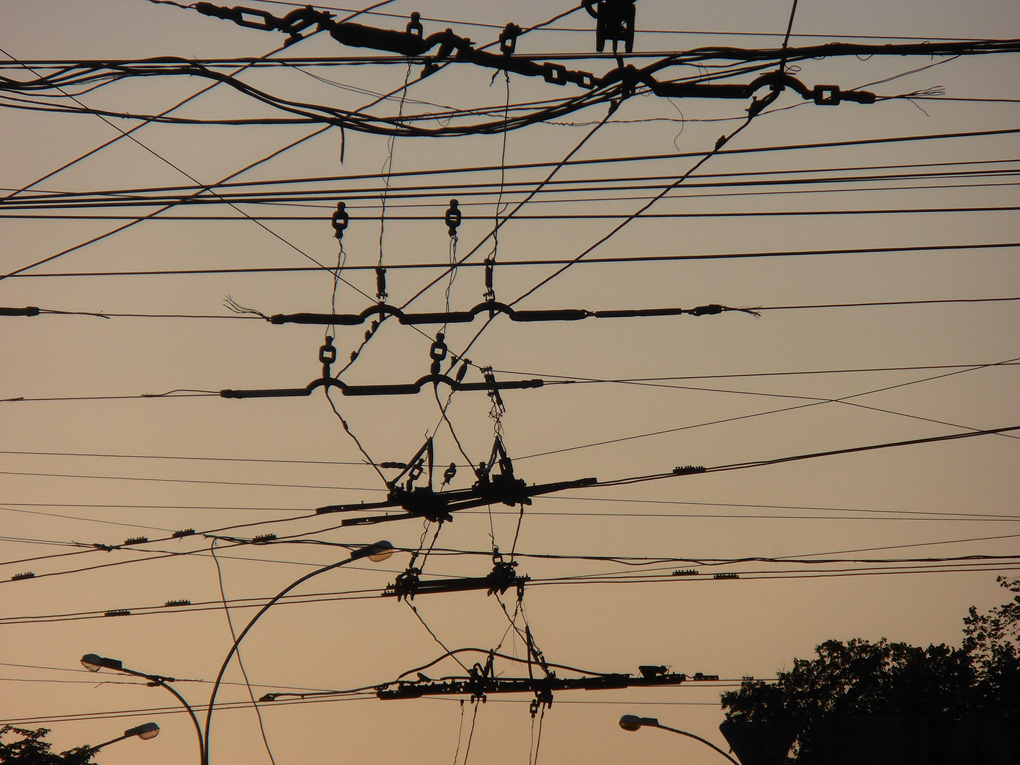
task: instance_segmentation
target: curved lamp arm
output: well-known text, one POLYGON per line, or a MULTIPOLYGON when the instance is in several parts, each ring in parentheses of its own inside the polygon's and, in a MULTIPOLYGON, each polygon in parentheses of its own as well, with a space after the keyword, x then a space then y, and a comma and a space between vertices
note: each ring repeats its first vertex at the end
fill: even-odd
MULTIPOLYGON (((166 677, 144 673, 123 666, 120 660, 100 656, 96 654, 86 654, 81 659, 82 665, 90 671, 95 672, 103 668, 108 669, 147 680, 150 685, 164 688, 172 694, 183 706, 189 715, 194 725, 196 732, 200 749, 200 760, 202 765, 206 765, 207 761, 202 731, 194 711, 183 696, 169 684, 174 679, 166 677)), ((123 738, 133 735, 140 735, 137 733, 126 733, 123 738)))
POLYGON ((698 741, 704 744, 712 749, 728 760, 734 765, 740 765, 742 764, 718 747, 705 739, 692 733, 660 724, 656 718, 642 717, 634 715, 623 715, 619 722, 622 729, 629 731, 635 731, 642 727, 654 727, 688 737, 698 741))
POLYGON ((97 745, 87 747, 90 752, 96 752, 108 745, 133 737, 137 737, 143 740, 149 740, 157 736, 160 730, 158 725, 154 722, 148 722, 136 727, 126 730, 123 735, 97 745))
POLYGON ((297 579, 281 591, 264 605, 253 617, 237 637, 226 656, 215 680, 208 704, 205 725, 205 734, 203 750, 203 765, 208 765, 211 721, 216 696, 224 674, 231 660, 235 654, 241 642, 260 617, 295 587, 314 577, 366 557, 378 562, 390 556, 393 548, 389 542, 380 541, 366 547, 354 550, 347 559, 319 568, 297 579))

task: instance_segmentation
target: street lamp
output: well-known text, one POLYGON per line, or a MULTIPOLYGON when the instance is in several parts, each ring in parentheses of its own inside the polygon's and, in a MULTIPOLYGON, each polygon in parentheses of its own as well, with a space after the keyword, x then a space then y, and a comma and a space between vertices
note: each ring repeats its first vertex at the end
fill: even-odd
POLYGON ((154 722, 148 722, 136 727, 131 728, 125 731, 123 735, 97 745, 88 747, 90 751, 95 752, 110 744, 132 737, 137 737, 143 740, 149 740, 156 737, 159 733, 159 726, 154 722))
MULTIPOLYGON (((348 558, 320 568, 305 575, 290 584, 265 604, 255 615, 237 637, 226 657, 215 680, 207 709, 204 732, 192 708, 182 696, 169 684, 174 678, 147 674, 124 667, 120 660, 87 653, 81 659, 82 665, 91 672, 107 669, 146 679, 149 685, 162 687, 171 692, 187 710, 195 727, 199 742, 201 765, 209 765, 209 740, 211 720, 215 699, 225 671, 243 639, 262 615, 295 587, 318 575, 362 559, 378 562, 385 560, 394 552, 392 544, 387 541, 381 541, 353 550, 348 558)), ((140 726, 125 733, 125 736, 100 745, 102 746, 132 735, 150 739, 158 733, 158 727, 150 728, 140 726)))
POLYGON ((619 724, 621 728, 627 731, 636 731, 643 727, 654 727, 688 737, 698 741, 709 747, 724 757, 735 765, 741 765, 741 763, 719 748, 710 742, 694 734, 660 724, 656 718, 644 717, 633 715, 624 715, 619 719, 619 724))
POLYGON ((385 560, 393 554, 393 547, 391 543, 383 540, 352 551, 348 558, 315 570, 299 578, 286 587, 264 605, 253 617, 237 637, 227 654, 215 680, 207 707, 203 753, 203 765, 209 765, 209 756, 211 719, 214 709, 215 699, 224 674, 231 660, 237 651, 241 642, 261 616, 294 588, 314 577, 332 570, 362 559, 378 562, 385 560))
MULTIPOLYGON (((120 660, 101 656, 92 653, 82 656, 80 661, 84 668, 92 672, 97 672, 101 669, 107 669, 142 678, 148 681, 148 686, 165 688, 182 704, 188 713, 195 727, 199 742, 201 762, 205 765, 207 761, 205 756, 203 736, 199 723, 194 711, 188 703, 169 683, 174 681, 174 678, 144 673, 124 667, 120 660)), ((144 739, 151 738, 158 734, 158 725, 155 729, 139 730, 147 726, 141 726, 131 730, 136 732, 126 732, 124 736, 136 735, 144 739)))

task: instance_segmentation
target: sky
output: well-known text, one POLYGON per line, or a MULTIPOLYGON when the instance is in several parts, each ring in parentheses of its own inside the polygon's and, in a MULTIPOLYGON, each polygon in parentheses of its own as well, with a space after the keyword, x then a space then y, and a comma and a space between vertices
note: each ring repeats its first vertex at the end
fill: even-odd
MULTIPOLYGON (((245 637, 216 698, 210 760, 272 763, 365 760, 420 763, 719 762, 719 755, 696 741, 659 731, 622 732, 619 716, 640 713, 725 747, 719 696, 746 677, 771 678, 829 638, 959 644, 966 609, 1000 603, 996 575, 1017 576, 1019 432, 983 433, 1020 425, 1017 391, 1020 224, 1017 54, 795 57, 784 72, 800 83, 876 93, 876 103, 815 104, 788 87, 749 119, 750 99, 660 97, 639 87, 630 97, 549 113, 588 91, 455 61, 422 78, 424 62, 347 46, 319 32, 284 48, 285 36, 150 0, 2 0, 2 82, 52 78, 49 89, 2 90, 0 308, 39 307, 38 316, 0 316, 0 722, 47 729, 55 750, 107 740, 148 719, 162 726, 156 740, 113 743, 98 762, 180 763, 198 758, 194 727, 169 693, 113 671, 88 675, 78 658, 96 652, 144 673, 176 678, 175 689, 202 711, 233 640, 265 602, 296 580, 380 539, 397 552, 316 575, 267 612, 245 637), (469 490, 498 437, 518 478, 530 485, 594 478, 596 483, 535 497, 526 508, 497 504, 458 511, 443 525, 405 516, 379 525, 339 525, 384 510, 315 515, 318 507, 377 502, 428 438, 434 446, 434 488, 469 490), (495 676, 528 677, 526 631, 559 678, 629 672, 644 664, 719 677, 670 687, 559 692, 532 717, 530 694, 379 700, 371 689, 400 679, 461 677, 496 650, 495 676), (685 308, 686 314, 521 322, 483 310, 470 323, 333 326, 269 323, 267 316, 308 312, 356 315, 377 303, 376 266, 386 269, 386 304, 410 312, 468 311, 485 300, 485 258, 491 259, 494 299, 517 310, 630 311, 685 308), (339 385, 301 397, 223 398, 221 390, 300 389, 323 376, 320 347, 333 336, 337 359, 329 372, 344 386, 406 385, 428 375, 444 328, 443 373, 467 359, 464 382, 541 380, 542 386, 488 393, 425 383, 417 395, 343 395, 339 385), (427 593, 399 602, 384 590, 412 564, 428 579, 487 576, 496 561, 513 562, 524 591, 427 593), (345 127, 294 121, 281 100, 374 117, 345 127), (330 218, 342 201, 350 217, 339 244, 330 218), (444 217, 454 198, 464 216, 452 239, 444 217), (508 131, 476 129, 525 114, 535 118, 508 131), (244 83, 250 90, 198 76, 199 65, 244 83), (420 127, 419 134, 385 135, 392 124, 420 127), (252 706, 264 693, 295 694, 252 706)), ((750 84, 758 74, 724 58, 666 57, 703 49, 780 49, 834 43, 879 44, 1018 39, 1015 2, 640 2, 630 66, 662 64, 655 79, 750 84)), ((427 36, 448 29, 482 49, 511 21, 523 28, 515 53, 605 77, 619 62, 595 53, 594 19, 569 3, 392 0, 354 21, 400 32, 418 10, 427 36)), ((248 7, 280 16, 296 6, 254 0, 248 7)), ((317 5, 343 19, 363 6, 317 5)))

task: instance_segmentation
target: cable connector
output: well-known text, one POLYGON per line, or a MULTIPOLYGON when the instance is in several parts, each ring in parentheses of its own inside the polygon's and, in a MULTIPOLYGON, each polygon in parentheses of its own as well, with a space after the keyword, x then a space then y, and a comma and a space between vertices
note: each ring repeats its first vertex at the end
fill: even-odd
POLYGON ((707 315, 717 315, 728 309, 723 306, 718 304, 710 304, 708 305, 699 306, 691 309, 690 314, 697 317, 707 315))
POLYGON ((876 94, 866 91, 843 91, 838 86, 830 85, 816 85, 811 92, 814 103, 818 105, 838 105, 843 101, 851 101, 863 104, 873 104, 876 100, 876 94))

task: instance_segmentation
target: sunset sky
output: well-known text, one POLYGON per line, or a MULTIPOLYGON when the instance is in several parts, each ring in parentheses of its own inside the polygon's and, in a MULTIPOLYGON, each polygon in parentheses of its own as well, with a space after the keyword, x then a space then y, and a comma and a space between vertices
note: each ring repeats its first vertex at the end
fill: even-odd
MULTIPOLYGON (((1020 320, 1020 84, 1017 53, 798 56, 804 46, 973 42, 1020 38, 1016 2, 638 2, 631 64, 659 81, 747 85, 778 64, 740 61, 736 51, 789 49, 784 88, 751 119, 751 98, 665 97, 640 84, 625 97, 452 60, 422 78, 424 60, 342 44, 321 31, 284 48, 287 37, 156 0, 3 0, 1 4, 0 309, 40 308, 38 315, 0 315, 0 723, 49 728, 55 751, 105 741, 148 719, 162 727, 158 739, 115 743, 97 759, 105 765, 196 762, 196 730, 169 693, 115 672, 86 673, 78 658, 93 652, 164 677, 202 714, 235 632, 287 584, 381 538, 398 551, 383 563, 360 561, 312 579, 266 613, 240 646, 251 695, 315 693, 253 705, 236 659, 216 699, 211 762, 533 763, 721 762, 707 746, 660 731, 622 732, 621 714, 647 715, 725 747, 718 696, 748 676, 769 679, 829 638, 959 644, 966 609, 1001 603, 996 577, 1020 569, 1018 339, 1020 320), (499 435, 516 477, 530 485, 593 478, 593 484, 538 496, 525 508, 500 504, 463 509, 442 525, 415 518, 341 527, 341 520, 400 510, 314 514, 317 507, 381 502, 404 464, 432 437, 435 489, 468 490, 499 435), (461 677, 495 650, 497 677, 528 677, 526 630, 558 678, 637 672, 642 664, 719 677, 673 687, 559 692, 532 717, 530 693, 380 701, 371 689, 401 679, 461 677), (518 311, 688 309, 686 314, 521 322, 482 309, 470 323, 309 325, 265 321, 278 313, 358 314, 378 302, 376 266, 386 267, 386 304, 409 313, 468 311, 484 301, 487 257, 495 300, 518 311), (412 562, 428 579, 487 576, 496 560, 515 563, 524 591, 421 594, 408 603, 382 594, 412 562), (403 386, 423 378, 440 355, 441 371, 470 384, 542 381, 499 394, 425 383, 416 395, 344 395, 339 386, 403 386), (322 376, 325 335, 335 338, 337 386, 302 397, 224 398, 221 390, 301 389, 322 376), (816 104, 796 91, 818 87, 876 94, 875 103, 816 104), (301 120, 331 110, 353 114, 344 127, 301 120), (331 219, 340 201, 349 215, 340 252, 331 219), (443 219, 453 198, 463 217, 453 240, 443 219)), ((425 37, 447 29, 490 52, 508 21, 522 27, 514 55, 605 78, 620 62, 595 52, 594 19, 569 3, 391 0, 352 20, 401 33, 419 10, 425 37)), ((300 4, 253 0, 248 7, 280 17, 300 4)), ((343 21, 363 6, 316 5, 343 21)))

